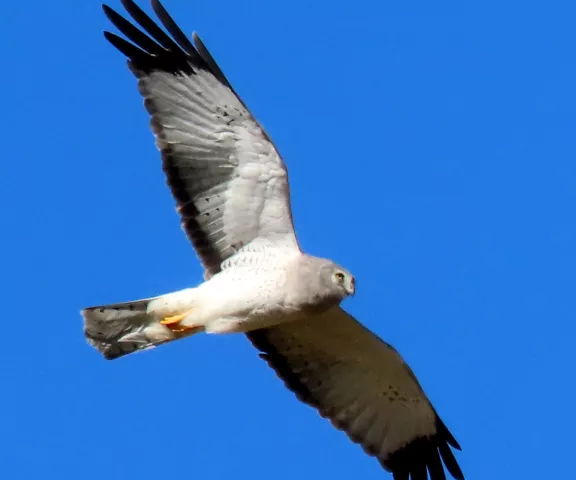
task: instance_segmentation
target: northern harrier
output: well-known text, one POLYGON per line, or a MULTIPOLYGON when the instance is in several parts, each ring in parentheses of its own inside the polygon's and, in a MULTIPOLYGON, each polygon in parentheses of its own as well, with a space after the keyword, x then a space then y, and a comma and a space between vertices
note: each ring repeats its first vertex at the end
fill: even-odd
POLYGON ((444 466, 457 480, 464 478, 450 447, 461 449, 435 411, 411 370, 392 347, 381 340, 340 307, 341 300, 355 292, 354 276, 331 261, 307 255, 300 250, 293 227, 286 167, 273 143, 234 90, 196 33, 189 41, 158 0, 152 0, 152 6, 165 31, 131 0, 121 1, 141 30, 107 6, 103 9, 110 20, 129 41, 105 31, 107 40, 127 57, 130 70, 136 77, 162 157, 163 168, 182 219, 182 224, 205 269, 205 281, 197 287, 142 300, 88 308, 82 312, 87 340, 110 359, 202 332, 215 333, 244 332, 261 355, 299 399, 313 407, 381 463, 398 480, 445 480, 444 466))

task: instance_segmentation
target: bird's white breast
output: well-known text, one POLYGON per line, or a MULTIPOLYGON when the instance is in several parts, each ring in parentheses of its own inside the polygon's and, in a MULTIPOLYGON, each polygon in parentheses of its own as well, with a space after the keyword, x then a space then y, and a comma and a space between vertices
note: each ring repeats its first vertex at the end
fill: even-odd
POLYGON ((291 312, 290 307, 287 303, 287 276, 297 263, 300 254, 291 250, 260 248, 256 245, 238 253, 223 265, 223 270, 198 288, 198 295, 207 315, 211 320, 207 322, 207 331, 216 330, 214 325, 218 324, 218 331, 246 331, 260 326, 264 323, 279 323, 287 319, 291 312), (215 322, 212 329, 208 325, 210 321, 215 322))

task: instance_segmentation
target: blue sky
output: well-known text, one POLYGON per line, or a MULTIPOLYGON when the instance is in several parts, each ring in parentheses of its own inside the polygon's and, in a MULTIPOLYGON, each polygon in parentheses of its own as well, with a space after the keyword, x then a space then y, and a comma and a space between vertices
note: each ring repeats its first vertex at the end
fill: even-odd
MULTIPOLYGON (((576 4, 572 2, 451 2, 358 0, 354 2, 183 1, 165 0, 165 5, 187 33, 197 30, 235 87, 273 137, 289 166, 296 226, 303 248, 345 264, 358 278, 357 295, 344 304, 355 316, 399 349, 415 371, 437 409, 464 449, 456 455, 468 479, 554 478, 572 471, 574 417, 574 331, 576 166, 576 4)), ((201 280, 201 269, 179 225, 140 98, 122 57, 101 36, 110 27, 96 0, 78 2, 8 2, 3 8, 3 54, 0 183, 0 283, 2 288, 3 332, 0 368, 0 476, 7 478, 111 479, 196 478, 217 479, 390 478, 343 435, 288 393, 242 336, 201 336, 107 363, 84 342, 79 311, 83 306, 150 296, 193 285, 201 280)))

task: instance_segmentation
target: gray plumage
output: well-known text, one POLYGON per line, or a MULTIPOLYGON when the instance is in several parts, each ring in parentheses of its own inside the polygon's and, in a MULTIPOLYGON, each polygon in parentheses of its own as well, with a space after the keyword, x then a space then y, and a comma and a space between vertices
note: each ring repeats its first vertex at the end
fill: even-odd
POLYGON ((106 38, 128 59, 128 65, 138 82, 162 158, 162 166, 182 220, 182 225, 205 268, 205 281, 192 288, 137 301, 92 307, 82 310, 87 341, 109 360, 199 333, 245 333, 261 355, 299 399, 313 407, 381 463, 398 480, 445 480, 444 467, 457 480, 464 478, 451 449, 460 447, 439 417, 415 377, 398 353, 343 310, 339 304, 355 292, 354 275, 330 260, 309 256, 301 251, 294 232, 286 167, 270 138, 242 102, 198 36, 194 34, 192 44, 157 0, 152 0, 152 7, 168 34, 131 0, 121 1, 141 30, 105 5, 105 14, 129 41, 105 31, 106 38))

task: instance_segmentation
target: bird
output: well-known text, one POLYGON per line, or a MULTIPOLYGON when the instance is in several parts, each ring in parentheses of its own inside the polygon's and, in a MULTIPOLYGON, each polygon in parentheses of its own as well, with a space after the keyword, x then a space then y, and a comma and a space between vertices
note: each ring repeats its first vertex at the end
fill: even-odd
POLYGON ((308 255, 301 250, 293 224, 287 168, 273 141, 236 92, 196 32, 189 40, 159 0, 150 0, 156 21, 132 0, 120 0, 131 21, 104 4, 104 14, 123 36, 105 30, 104 36, 126 59, 147 109, 167 184, 174 198, 182 226, 204 269, 204 279, 195 287, 140 300, 89 307, 81 310, 85 338, 107 359, 114 359, 204 332, 211 334, 241 333, 247 337, 262 358, 299 400, 315 409, 391 473, 395 480, 446 480, 446 470, 456 480, 465 478, 452 450, 462 448, 440 418, 411 369, 397 351, 342 308, 343 300, 355 294, 356 282, 351 272, 329 259, 308 255))

